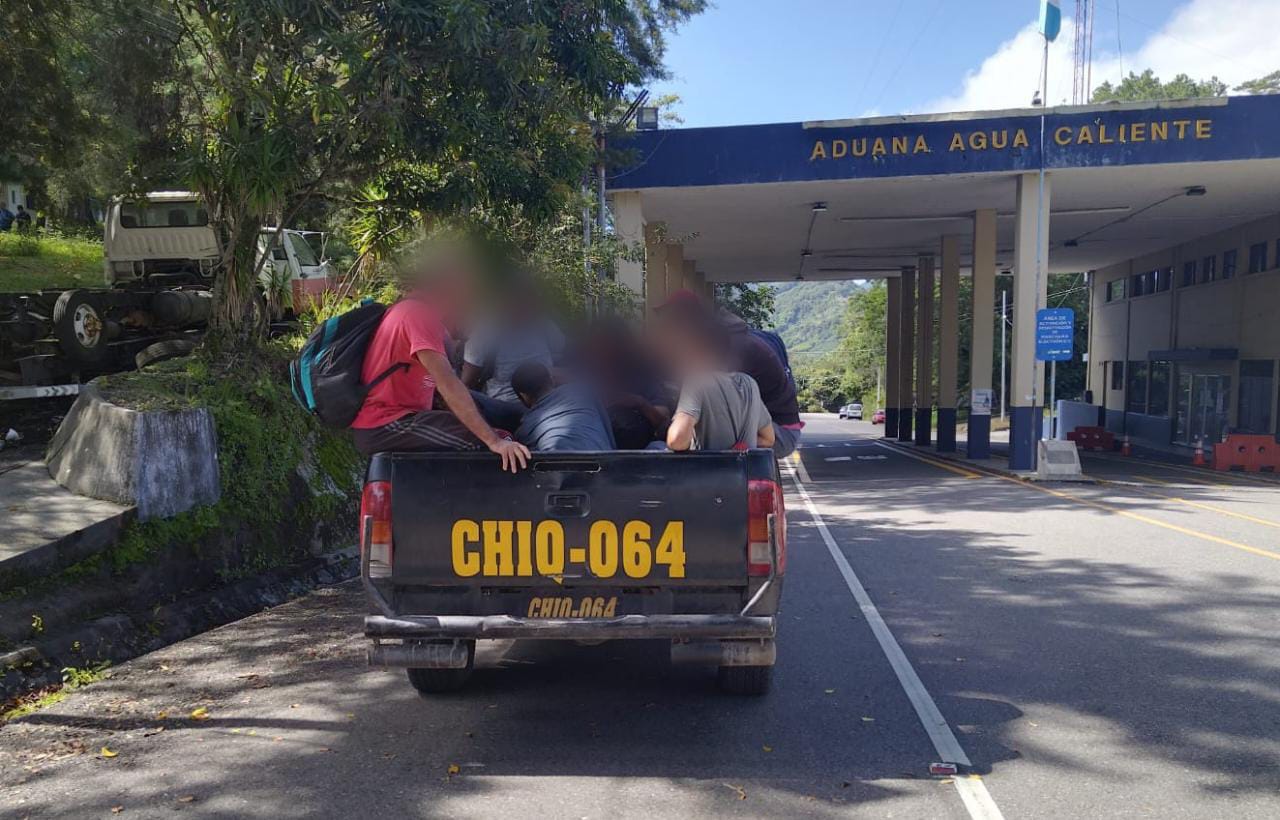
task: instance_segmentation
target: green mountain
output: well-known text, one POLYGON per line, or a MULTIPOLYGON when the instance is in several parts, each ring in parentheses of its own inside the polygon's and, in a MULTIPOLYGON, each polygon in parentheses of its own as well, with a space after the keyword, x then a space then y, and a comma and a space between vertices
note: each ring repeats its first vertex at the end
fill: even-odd
POLYGON ((800 282, 775 283, 775 327, 787 346, 789 354, 820 354, 833 351, 838 345, 839 327, 844 314, 847 297, 860 288, 860 284, 852 281, 818 282, 800 282))

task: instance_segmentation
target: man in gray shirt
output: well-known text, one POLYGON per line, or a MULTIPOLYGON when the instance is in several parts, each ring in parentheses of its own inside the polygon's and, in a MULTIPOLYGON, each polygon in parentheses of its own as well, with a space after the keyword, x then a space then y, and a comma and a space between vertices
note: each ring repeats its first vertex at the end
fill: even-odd
POLYGON ((682 387, 675 415, 667 436, 668 447, 673 450, 726 450, 773 446, 774 433, 770 415, 762 402, 756 382, 744 373, 708 372, 687 380, 682 387))
POLYGON ((666 437, 667 447, 673 451, 745 449, 772 446, 775 440, 771 418, 761 399, 758 385, 749 375, 724 370, 729 351, 729 333, 720 323, 698 314, 674 314, 668 319, 664 318, 660 327, 669 362, 679 375, 681 383, 679 401, 666 437))

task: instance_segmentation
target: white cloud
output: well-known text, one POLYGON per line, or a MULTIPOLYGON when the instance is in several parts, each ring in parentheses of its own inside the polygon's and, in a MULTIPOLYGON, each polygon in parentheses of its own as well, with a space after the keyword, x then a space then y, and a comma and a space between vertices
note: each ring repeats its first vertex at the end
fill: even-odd
MULTIPOLYGON (((1120 20, 1125 46, 1122 60, 1113 43, 1102 43, 1095 33, 1092 80, 1095 87, 1105 81, 1117 82, 1126 73, 1150 68, 1165 81, 1182 72, 1198 80, 1216 75, 1230 86, 1280 69, 1280 59, 1269 45, 1270 38, 1280 27, 1280 3, 1275 0, 1190 0, 1176 9, 1155 31, 1124 15, 1120 20)), ((1033 22, 1002 44, 975 69, 967 74, 956 92, 922 105, 921 111, 940 112, 1024 107, 1030 104, 1039 82, 1043 42, 1033 22)), ((1072 56, 1073 26, 1068 18, 1057 40, 1050 47, 1049 104, 1070 102, 1072 86, 1072 56)), ((1114 11, 1112 0, 1096 3, 1096 15, 1114 11)))

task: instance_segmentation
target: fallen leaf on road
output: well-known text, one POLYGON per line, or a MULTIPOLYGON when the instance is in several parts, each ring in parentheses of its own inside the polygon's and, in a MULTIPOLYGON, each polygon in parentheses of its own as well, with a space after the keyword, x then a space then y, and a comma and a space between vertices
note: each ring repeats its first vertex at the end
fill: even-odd
POLYGON ((768 753, 773 751, 773 747, 767 745, 763 745, 762 748, 764 752, 768 753))
POLYGON ((177 801, 181 803, 190 803, 195 801, 195 795, 185 795, 177 798, 177 801))
POLYGON ((156 720, 164 720, 168 718, 168 714, 167 711, 161 711, 156 714, 156 720))
POLYGON ((447 768, 447 775, 457 775, 460 771, 460 767, 455 764, 449 764, 447 768))
POLYGON ((113 758, 118 756, 118 752, 111 750, 108 746, 103 746, 100 751, 100 755, 104 758, 113 758))
POLYGON ((123 813, 124 809, 123 805, 119 805, 110 808, 111 814, 118 814, 123 813))
POLYGON ((836 689, 832 688, 824 689, 824 693, 829 695, 835 693, 836 689))
POLYGON ((300 704, 296 703, 294 703, 290 705, 291 710, 292 709, 296 709, 300 707, 300 704))
POLYGON ((229 733, 236 734, 240 734, 242 730, 239 728, 232 728, 229 733))
POLYGON ((743 800, 747 799, 747 795, 744 789, 735 785, 727 783, 723 783, 722 785, 734 791, 737 795, 738 799, 743 800))
POLYGON ((198 707, 190 713, 190 718, 199 721, 207 720, 209 716, 207 707, 198 707))

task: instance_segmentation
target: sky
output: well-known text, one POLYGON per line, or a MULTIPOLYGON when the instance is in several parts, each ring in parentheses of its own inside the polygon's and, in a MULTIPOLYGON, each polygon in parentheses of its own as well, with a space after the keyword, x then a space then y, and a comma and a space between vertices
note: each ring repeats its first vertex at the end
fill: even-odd
MULTIPOLYGON (((653 94, 679 94, 683 127, 694 127, 1016 107, 1028 106, 1038 86, 1043 42, 1036 30, 1039 0, 714 0, 716 7, 690 21, 669 38, 666 62, 673 77, 650 85, 653 94)), ((1092 85, 1151 67, 1163 80, 1181 72, 1200 80, 1215 76, 1233 85, 1280 69, 1280 51, 1274 48, 1280 25, 1280 0, 1095 0, 1092 85)), ((1060 0, 1064 26, 1049 51, 1049 104, 1069 103, 1072 89, 1072 49, 1075 0, 1060 0)))

